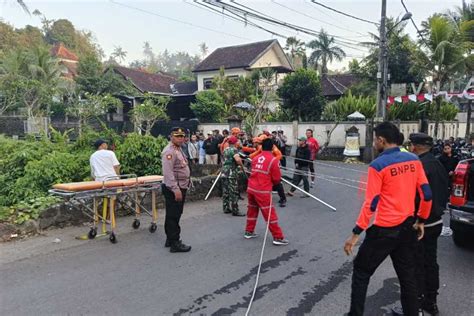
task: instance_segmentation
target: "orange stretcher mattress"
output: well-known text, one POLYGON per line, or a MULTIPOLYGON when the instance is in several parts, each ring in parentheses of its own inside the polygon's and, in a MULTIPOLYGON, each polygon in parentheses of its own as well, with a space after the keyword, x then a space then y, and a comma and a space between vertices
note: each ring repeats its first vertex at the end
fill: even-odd
POLYGON ((54 189, 73 192, 77 192, 84 191, 100 189, 104 187, 109 188, 115 187, 132 186, 138 184, 143 184, 153 182, 158 182, 163 180, 163 176, 157 175, 153 175, 151 176, 146 176, 135 178, 124 179, 114 180, 104 182, 98 181, 90 181, 67 183, 57 184, 53 185, 54 189))

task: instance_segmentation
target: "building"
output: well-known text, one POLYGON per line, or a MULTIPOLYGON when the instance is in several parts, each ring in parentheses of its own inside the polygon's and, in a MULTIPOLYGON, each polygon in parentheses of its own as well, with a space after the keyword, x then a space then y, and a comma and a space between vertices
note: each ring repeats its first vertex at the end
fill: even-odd
POLYGON ((219 75, 220 69, 223 68, 227 77, 234 78, 250 75, 253 70, 265 68, 270 68, 275 70, 277 74, 275 79, 277 84, 288 73, 292 72, 293 69, 282 48, 277 40, 269 40, 259 42, 227 47, 219 48, 214 51, 200 63, 193 70, 197 77, 197 86, 199 91, 210 89, 213 81, 214 77, 219 75))
POLYGON ((61 75, 63 78, 72 79, 77 75, 77 70, 79 59, 76 55, 65 47, 63 43, 58 43, 53 46, 50 52, 52 56, 59 60, 58 62, 61 67, 61 75))
POLYGON ((321 78, 321 83, 322 93, 325 98, 329 101, 336 100, 343 96, 350 88, 352 86, 360 82, 360 78, 359 78, 352 74, 336 74, 334 75, 323 75, 321 78))

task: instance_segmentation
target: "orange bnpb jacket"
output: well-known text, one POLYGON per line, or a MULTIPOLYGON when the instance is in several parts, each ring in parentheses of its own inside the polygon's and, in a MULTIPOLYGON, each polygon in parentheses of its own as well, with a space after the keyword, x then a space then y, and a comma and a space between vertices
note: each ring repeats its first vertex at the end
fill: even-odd
POLYGON ((416 192, 418 191, 421 199, 419 211, 417 215, 419 222, 423 222, 429 217, 432 201, 432 193, 425 174, 422 164, 416 155, 410 153, 402 152, 396 147, 384 151, 379 157, 372 162, 368 169, 368 177, 365 201, 362 207, 353 232, 359 234, 368 228, 371 217, 375 214, 375 218, 373 224, 382 227, 393 227, 401 224, 409 217, 415 216, 415 202, 416 192))

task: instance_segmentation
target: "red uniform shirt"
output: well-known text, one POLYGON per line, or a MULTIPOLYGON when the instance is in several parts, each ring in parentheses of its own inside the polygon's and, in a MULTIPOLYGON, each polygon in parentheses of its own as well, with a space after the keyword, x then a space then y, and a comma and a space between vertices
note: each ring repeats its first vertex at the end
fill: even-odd
POLYGON ((315 138, 313 137, 309 137, 306 142, 310 151, 311 155, 310 156, 312 161, 316 159, 316 156, 319 150, 319 144, 315 138))
POLYGON ((248 191, 252 191, 258 193, 267 193, 272 191, 272 187, 277 184, 281 181, 281 171, 280 171, 278 159, 273 156, 272 152, 268 151, 262 151, 261 153, 252 159, 251 168, 251 174, 248 181, 248 191))
POLYGON ((420 206, 418 214, 419 221, 423 221, 429 217, 432 201, 432 194, 422 165, 417 156, 410 153, 400 152, 400 148, 396 147, 384 151, 381 155, 370 164, 368 171, 368 176, 366 196, 357 221, 355 230, 359 232, 368 228, 371 217, 375 214, 374 225, 385 227, 393 227, 401 224, 409 217, 415 215, 415 198, 417 190, 420 195, 420 206))

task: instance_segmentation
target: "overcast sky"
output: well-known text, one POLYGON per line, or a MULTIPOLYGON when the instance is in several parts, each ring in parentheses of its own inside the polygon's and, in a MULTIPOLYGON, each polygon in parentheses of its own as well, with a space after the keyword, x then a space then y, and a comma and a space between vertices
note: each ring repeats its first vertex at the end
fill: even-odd
MULTIPOLYGON (((155 51, 185 51, 196 55, 199 51, 198 45, 204 41, 211 51, 219 47, 277 38, 284 47, 286 39, 275 37, 266 32, 197 7, 192 0, 169 0, 139 1, 119 0, 107 1, 91 0, 75 1, 65 0, 49 1, 25 0, 31 11, 37 9, 49 19, 65 18, 71 21, 77 29, 91 30, 108 57, 116 46, 121 46, 128 54, 126 59, 127 63, 133 60, 142 58, 143 44, 147 40, 155 51)), ((338 36, 342 41, 358 42, 367 40, 366 32, 376 32, 376 26, 346 17, 316 5, 309 0, 235 0, 239 3, 278 19, 314 30, 325 29, 328 33, 338 36)), ((379 21, 382 0, 321 0, 320 2, 334 8, 371 21, 379 21)), ((415 22, 419 27, 421 22, 435 12, 444 12, 462 4, 460 0, 404 0, 415 22)), ((39 18, 24 12, 15 0, 0 0, 0 18, 18 28, 28 25, 40 26, 39 18)), ((306 42, 311 41, 311 36, 286 29, 260 23, 261 25, 285 36, 295 36, 306 42)), ((399 0, 388 0, 387 16, 403 16, 404 10, 399 0)), ((358 46, 353 48, 343 47, 349 58, 360 58, 367 54, 365 48, 358 46)), ((406 28, 411 37, 416 38, 416 29, 409 23, 406 28)), ((331 68, 341 68, 348 65, 346 60, 341 63, 334 64, 331 68)))

